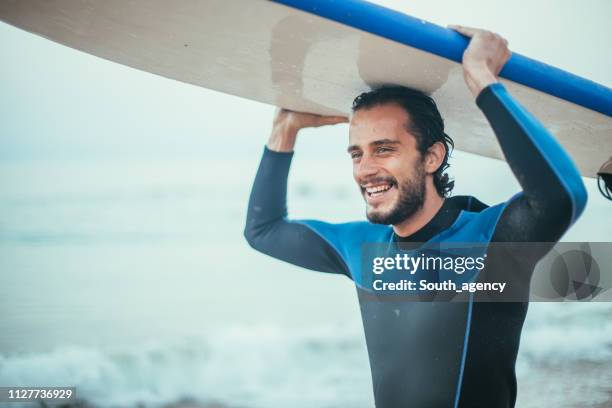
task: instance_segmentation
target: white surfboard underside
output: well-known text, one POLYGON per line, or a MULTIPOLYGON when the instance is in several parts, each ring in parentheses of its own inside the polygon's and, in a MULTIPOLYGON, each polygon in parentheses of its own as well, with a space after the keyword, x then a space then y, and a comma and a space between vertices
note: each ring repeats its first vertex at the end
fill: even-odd
MULTIPOLYGON (((460 64, 320 17, 271 2, 258 0, 3 0, 0 4, 0 20, 76 49, 135 68, 199 86, 294 110, 323 114, 348 114, 354 97, 360 93, 380 84, 399 84, 420 89, 431 94, 437 102, 446 124, 447 132, 456 141, 456 149, 503 160, 499 146, 484 116, 477 108, 464 82, 460 64)), ((510 92, 553 133, 570 154, 584 176, 594 177, 599 167, 612 155, 612 119, 608 116, 518 84, 503 80, 510 92)))

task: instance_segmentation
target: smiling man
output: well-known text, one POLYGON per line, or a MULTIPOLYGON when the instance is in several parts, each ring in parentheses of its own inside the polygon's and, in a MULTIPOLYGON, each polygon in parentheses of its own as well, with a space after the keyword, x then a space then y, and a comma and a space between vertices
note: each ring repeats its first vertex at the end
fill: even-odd
POLYGON ((367 204, 367 217, 372 223, 392 225, 399 236, 407 236, 421 228, 441 207, 445 196, 452 188, 453 184, 443 172, 447 167, 448 154, 452 140, 443 132, 443 122, 432 99, 420 92, 400 87, 384 87, 375 91, 363 94, 356 98, 353 105, 354 116, 350 128, 350 144, 347 150, 354 162, 354 177, 360 188, 367 204))
POLYGON ((506 202, 489 207, 472 196, 450 196, 453 186, 446 172, 452 140, 444 131, 443 121, 433 100, 421 92, 398 86, 387 86, 362 94, 355 99, 350 123, 348 151, 353 163, 353 175, 366 203, 367 221, 335 224, 314 220, 288 220, 286 206, 287 179, 296 137, 299 129, 346 122, 344 117, 329 117, 279 110, 255 180, 249 203, 245 235, 250 245, 261 252, 311 270, 344 274, 356 282, 370 361, 376 406, 380 408, 411 407, 513 407, 516 399, 515 362, 527 306, 525 301, 505 302, 412 302, 376 295, 362 287, 358 273, 363 243, 425 243, 468 242, 481 244, 488 248, 482 276, 491 276, 510 265, 512 274, 504 277, 512 287, 527 291, 534 266, 546 250, 535 250, 526 255, 488 245, 492 243, 527 242, 556 242, 580 215, 586 203, 586 192, 578 172, 567 155, 542 125, 518 104, 497 80, 497 75, 510 56, 506 41, 494 33, 465 27, 454 27, 457 31, 472 38, 463 56, 464 78, 478 105, 491 124, 509 165, 523 190, 506 202))

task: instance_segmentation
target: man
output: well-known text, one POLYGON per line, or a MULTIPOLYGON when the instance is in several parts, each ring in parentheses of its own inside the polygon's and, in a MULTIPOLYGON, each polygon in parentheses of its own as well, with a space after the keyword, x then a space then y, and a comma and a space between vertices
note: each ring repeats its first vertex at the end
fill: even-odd
MULTIPOLYGON (((312 270, 345 274, 357 283, 377 407, 513 407, 516 399, 515 363, 521 331, 527 308, 527 302, 407 302, 374 296, 359 286, 358 274, 361 244, 367 242, 478 242, 486 244, 500 242, 556 242, 580 215, 586 203, 586 191, 575 166, 547 130, 514 100, 497 80, 497 75, 510 56, 506 40, 488 31, 456 26, 455 30, 472 39, 462 58, 465 82, 493 128, 507 161, 523 190, 505 203, 489 207, 472 197, 447 197, 454 185, 444 173, 452 141, 444 132, 443 122, 433 100, 420 92, 401 87, 384 87, 356 97, 349 129, 349 153, 353 162, 353 174, 366 203, 368 222, 333 224, 316 221, 291 221, 286 219, 286 181, 298 129, 345 122, 346 118, 321 116, 279 110, 255 180, 249 204, 245 236, 252 247, 271 256, 312 270)), ((510 251, 491 248, 483 271, 492 273, 510 262, 514 272, 509 279, 524 290, 528 285, 535 264, 545 253, 535 250, 528 256, 518 256, 510 251)))

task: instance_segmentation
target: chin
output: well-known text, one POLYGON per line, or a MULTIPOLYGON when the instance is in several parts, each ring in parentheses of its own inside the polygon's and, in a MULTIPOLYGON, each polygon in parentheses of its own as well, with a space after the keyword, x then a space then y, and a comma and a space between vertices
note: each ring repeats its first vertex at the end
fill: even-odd
POLYGON ((366 216, 369 221, 376 224, 380 224, 389 225, 391 224, 390 219, 393 212, 392 210, 374 209, 369 206, 366 212, 366 216))

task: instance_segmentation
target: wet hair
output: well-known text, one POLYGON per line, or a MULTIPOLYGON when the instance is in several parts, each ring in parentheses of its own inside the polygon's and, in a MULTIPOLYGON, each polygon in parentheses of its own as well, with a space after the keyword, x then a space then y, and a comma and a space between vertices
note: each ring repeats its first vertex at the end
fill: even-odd
POLYGON ((401 86, 390 86, 386 85, 361 94, 354 99, 352 107, 353 113, 360 110, 393 103, 402 107, 408 113, 409 119, 406 125, 408 131, 416 136, 418 150, 423 156, 434 143, 439 142, 445 146, 445 154, 441 165, 433 174, 434 185, 439 195, 443 197, 448 196, 454 187, 454 183, 444 171, 449 167, 448 160, 450 153, 454 147, 454 143, 451 137, 444 132, 444 122, 433 99, 421 91, 401 86))

